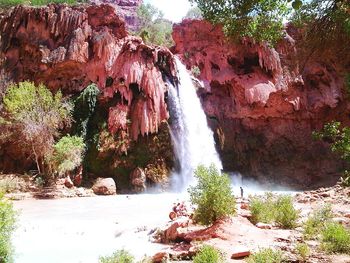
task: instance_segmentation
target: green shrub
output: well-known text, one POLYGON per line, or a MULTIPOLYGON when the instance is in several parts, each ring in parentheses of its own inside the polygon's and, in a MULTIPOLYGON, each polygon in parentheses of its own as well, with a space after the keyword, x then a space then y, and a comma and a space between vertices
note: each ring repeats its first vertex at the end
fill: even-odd
POLYGON ((298 256, 300 259, 300 260, 304 261, 308 258, 310 254, 310 250, 307 244, 303 243, 297 243, 296 248, 296 252, 298 256))
POLYGON ((208 169, 204 166, 199 166, 195 172, 195 176, 198 180, 197 185, 188 189, 192 204, 197 205, 194 217, 197 222, 201 224, 208 225, 213 224, 217 220, 235 213, 235 200, 232 194, 229 177, 225 174, 221 174, 213 163, 208 169))
POLYGON ((193 263, 217 263, 224 262, 224 259, 222 254, 219 250, 214 247, 207 245, 205 245, 201 247, 201 248, 194 258, 193 259, 193 263))
POLYGON ((257 252, 249 256, 247 260, 245 261, 248 263, 281 263, 283 260, 283 255, 281 251, 279 250, 274 250, 270 248, 265 248, 267 249, 261 249, 257 252))
POLYGON ((26 3, 28 1, 22 0, 0 0, 0 8, 4 8, 13 6, 26 3))
POLYGON ((350 234, 349 230, 345 229, 341 224, 333 222, 328 222, 325 226, 321 233, 322 238, 321 241, 321 248, 330 253, 350 253, 350 234))
POLYGON ((275 197, 270 193, 266 193, 264 197, 260 197, 256 196, 251 198, 250 208, 252 215, 251 221, 255 224, 259 222, 266 223, 270 223, 275 222, 283 228, 291 229, 296 227, 296 223, 298 218, 298 211, 294 208, 291 196, 284 195, 275 197))
POLYGON ((13 262, 12 259, 13 251, 13 247, 11 243, 11 236, 15 229, 16 215, 16 213, 13 208, 12 203, 5 199, 3 194, 0 193, 0 262, 13 262))
POLYGON ((287 195, 283 196, 280 196, 276 201, 275 205, 276 215, 276 220, 275 218, 276 223, 280 225, 282 227, 287 229, 291 229, 295 228, 297 224, 297 220, 299 215, 298 211, 294 208, 292 198, 291 196, 285 196, 287 195))
POLYGON ((10 193, 16 190, 17 190, 18 186, 18 179, 15 177, 11 178, 6 178, 0 179, 0 192, 6 193, 10 193))
POLYGON ((191 71, 192 75, 198 78, 201 74, 201 71, 199 67, 197 66, 193 66, 191 69, 191 71))
POLYGON ((305 239, 313 239, 317 237, 317 236, 324 227, 327 222, 329 222, 332 218, 332 210, 330 205, 328 204, 327 204, 322 207, 316 210, 307 220, 304 224, 303 229, 303 235, 305 239))
POLYGON ((61 176, 65 175, 68 172, 72 171, 81 165, 85 146, 84 142, 82 137, 72 136, 68 135, 61 138, 54 146, 54 151, 52 155, 51 160, 54 165, 55 171, 61 176))
POLYGON ((111 255, 111 256, 100 257, 99 259, 99 263, 133 263, 134 261, 134 257, 127 251, 123 249, 121 250, 119 250, 111 255))
POLYGON ((255 224, 259 222, 266 223, 270 223, 274 221, 275 215, 274 197, 273 197, 272 193, 266 193, 264 197, 255 196, 251 198, 250 205, 250 210, 252 214, 251 221, 255 224))

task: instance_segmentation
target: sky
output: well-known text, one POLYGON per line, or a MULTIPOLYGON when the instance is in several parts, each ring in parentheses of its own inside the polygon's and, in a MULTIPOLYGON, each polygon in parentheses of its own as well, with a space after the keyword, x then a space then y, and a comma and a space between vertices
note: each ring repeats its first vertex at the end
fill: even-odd
POLYGON ((187 12, 191 7, 191 5, 188 0, 144 0, 144 3, 149 3, 161 10, 164 14, 164 17, 174 22, 180 22, 187 12))

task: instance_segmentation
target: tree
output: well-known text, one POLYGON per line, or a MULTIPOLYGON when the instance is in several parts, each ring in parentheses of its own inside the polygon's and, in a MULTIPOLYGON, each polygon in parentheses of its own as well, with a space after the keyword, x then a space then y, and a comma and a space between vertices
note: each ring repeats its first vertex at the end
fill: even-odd
POLYGON ((201 10, 197 7, 192 7, 187 13, 185 17, 184 18, 184 19, 201 20, 203 19, 203 16, 201 10))
POLYGON ((344 38, 344 32, 348 40, 350 24, 349 12, 350 4, 348 0, 275 0, 247 0, 243 1, 227 0, 191 0, 191 2, 196 3, 203 13, 204 18, 215 24, 222 24, 225 33, 230 37, 237 39, 240 37, 249 37, 259 41, 266 41, 273 45, 280 39, 283 34, 283 22, 290 19, 293 14, 293 21, 299 20, 299 24, 304 28, 305 36, 309 39, 318 39, 320 44, 324 45, 334 39, 344 38), (322 39, 328 39, 327 42, 322 44, 322 39))
POLYGON ((198 205, 195 211, 195 220, 200 223, 206 225, 212 224, 217 220, 233 214, 235 213, 235 200, 232 194, 230 180, 228 175, 220 173, 213 163, 208 169, 204 166, 199 166, 195 172, 195 176, 198 181, 196 186, 189 188, 189 192, 191 201, 194 205, 198 205))
POLYGON ((151 44, 162 45, 167 47, 171 47, 174 43, 172 37, 172 24, 170 21, 163 18, 163 13, 155 7, 150 4, 141 4, 137 12, 138 16, 140 20, 140 29, 136 34, 141 37, 147 44, 151 44))
POLYGON ((6 139, 19 145, 24 154, 29 153, 34 158, 39 174, 45 174, 47 166, 44 159, 52 152, 53 146, 55 139, 59 134, 59 129, 69 125, 71 121, 71 104, 63 100, 61 92, 54 94, 43 85, 36 86, 30 82, 22 82, 18 84, 10 85, 5 94, 3 99, 4 109, 2 121, 0 119, 0 128, 7 133, 6 139))
MULTIPOLYGON (((319 140, 323 140, 330 143, 330 147, 332 151, 338 153, 343 160, 350 162, 350 127, 341 127, 341 122, 334 121, 324 125, 323 130, 318 132, 313 133, 314 138, 319 140)), ((347 170, 345 170, 342 180, 342 184, 345 186, 350 186, 350 172, 347 170)))

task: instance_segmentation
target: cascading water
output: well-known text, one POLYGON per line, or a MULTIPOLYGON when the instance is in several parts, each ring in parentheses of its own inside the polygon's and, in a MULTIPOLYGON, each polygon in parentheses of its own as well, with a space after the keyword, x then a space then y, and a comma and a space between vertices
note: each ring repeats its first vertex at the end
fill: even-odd
POLYGON ((182 191, 193 182, 193 173, 197 166, 201 164, 207 166, 214 164, 218 169, 222 169, 222 165, 218 154, 215 148, 213 133, 208 126, 206 117, 197 94, 190 75, 183 64, 176 57, 176 63, 178 71, 179 81, 178 87, 169 84, 169 99, 168 103, 170 108, 172 124, 171 127, 171 132, 175 155, 179 163, 179 167, 173 176, 173 185, 177 191, 182 191))

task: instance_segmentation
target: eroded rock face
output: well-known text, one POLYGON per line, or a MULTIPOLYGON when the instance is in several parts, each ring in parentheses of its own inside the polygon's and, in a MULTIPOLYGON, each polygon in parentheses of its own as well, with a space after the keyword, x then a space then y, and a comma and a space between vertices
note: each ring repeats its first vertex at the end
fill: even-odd
POLYGON ((208 22, 187 20, 174 26, 173 38, 176 43, 175 52, 179 54, 189 70, 197 65, 201 71, 200 78, 204 83, 204 88, 199 91, 209 122, 215 133, 218 149, 223 160, 224 168, 229 171, 238 171, 248 176, 252 176, 264 181, 269 179, 278 184, 285 184, 305 187, 332 181, 338 177, 343 164, 329 149, 328 145, 312 140, 312 131, 319 129, 328 121, 336 119, 349 123, 348 119, 349 107, 344 98, 342 89, 343 83, 336 65, 321 58, 312 58, 305 64, 298 65, 296 43, 289 35, 274 49, 244 40, 236 44, 226 42, 220 26, 214 27, 208 22))
POLYGON ((111 115, 109 119, 110 130, 114 132, 120 128, 125 128, 124 119, 115 114, 121 108, 132 121, 131 133, 134 140, 139 136, 157 132, 159 123, 168 118, 168 113, 164 98, 166 87, 161 74, 175 75, 172 61, 172 55, 168 50, 163 48, 146 46, 141 39, 127 35, 124 22, 116 13, 112 6, 103 4, 99 6, 79 7, 70 7, 62 5, 51 5, 47 7, 37 8, 19 6, 0 20, 0 30, 1 36, 0 51, 5 60, 4 65, 6 71, 11 73, 13 81, 33 80, 38 83, 44 83, 53 90, 62 89, 66 93, 72 93, 80 91, 92 82, 97 83, 102 93, 103 101, 115 100, 110 110, 111 115), (168 72, 160 69, 164 64, 168 67, 168 72))
MULTIPOLYGON (((96 119, 95 123, 107 122, 107 130, 100 130, 100 142, 103 138, 112 139, 105 144, 115 152, 109 151, 108 159, 112 165, 105 175, 110 177, 118 176, 116 168, 123 168, 124 173, 137 167, 139 162, 128 161, 127 169, 123 167, 117 159, 129 150, 131 144, 135 145, 140 137, 157 133, 161 124, 167 121, 169 116, 166 104, 165 97, 167 86, 164 79, 175 79, 175 72, 172 52, 165 48, 145 45, 140 38, 129 36, 126 30, 124 21, 113 6, 107 4, 71 7, 66 5, 52 5, 43 8, 18 6, 4 14, 0 19, 0 61, 7 79, 16 82, 27 80, 45 84, 49 88, 54 91, 61 89, 65 95, 71 96, 78 94, 91 83, 96 83, 101 92, 98 98, 98 115, 102 116, 103 120, 96 119)), ((6 162, 7 166, 19 158, 23 158, 10 147, 3 147, 0 154, 9 158, 6 162)), ((153 164, 141 161, 142 168, 153 164)), ((118 1, 119 5, 126 6, 127 1, 118 1)), ((0 169, 5 165, 0 162, 0 169)), ((102 170, 99 166, 95 170, 102 170)), ((139 1, 134 1, 135 6, 139 1)))
POLYGON ((140 22, 137 16, 137 10, 140 5, 141 5, 142 1, 143 0, 90 0, 91 3, 99 4, 103 3, 107 3, 114 6, 117 10, 117 11, 124 19, 126 23, 127 27, 130 31, 134 32, 138 31, 140 26, 140 22))

